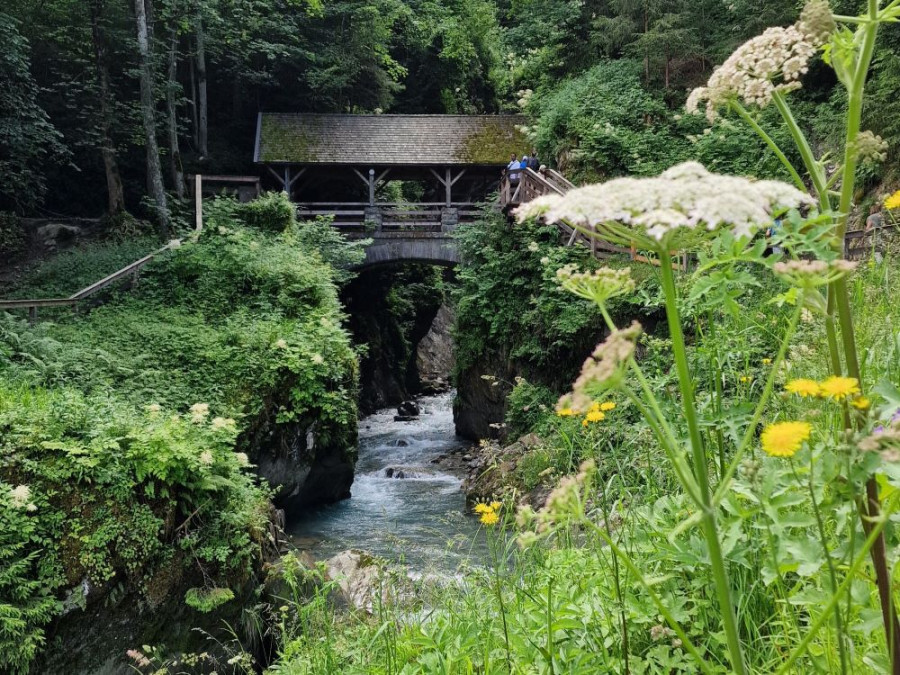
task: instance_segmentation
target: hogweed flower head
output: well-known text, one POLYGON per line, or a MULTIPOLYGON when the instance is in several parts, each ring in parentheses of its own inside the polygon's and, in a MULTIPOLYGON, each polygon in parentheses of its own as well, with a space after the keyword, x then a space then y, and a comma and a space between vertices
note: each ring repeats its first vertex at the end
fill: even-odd
POLYGON ((564 195, 546 195, 533 200, 517 210, 517 217, 522 220, 532 217, 543 217, 548 222, 564 221, 574 226, 597 231, 602 238, 628 245, 636 239, 649 248, 668 250, 673 235, 679 232, 730 227, 736 237, 746 237, 770 223, 776 211, 813 204, 811 197, 790 185, 779 181, 750 179, 711 173, 699 162, 687 162, 668 169, 659 176, 646 178, 626 177, 573 190, 564 195))
POLYGON ((634 290, 635 283, 630 274, 630 270, 626 268, 616 270, 607 267, 603 267, 593 271, 580 272, 575 265, 570 264, 559 269, 556 274, 557 280, 561 287, 577 296, 594 302, 600 306, 611 298, 634 290))
POLYGON ((706 100, 706 116, 712 123, 717 115, 717 108, 727 104, 730 99, 738 99, 749 105, 755 105, 762 108, 770 103, 775 92, 788 92, 802 87, 799 80, 808 71, 810 62, 817 51, 817 46, 797 25, 786 27, 770 27, 762 34, 749 40, 740 47, 719 67, 714 71, 706 86, 693 90, 685 107, 690 114, 698 112, 700 102, 706 100))
POLYGON ((557 415, 569 409, 573 413, 589 413, 593 405, 593 399, 603 393, 617 386, 622 380, 628 360, 633 356, 638 338, 641 332, 641 325, 636 321, 628 328, 614 331, 599 345, 583 364, 581 372, 574 384, 572 393, 562 397, 557 406, 557 415))
POLYGON ((803 8, 797 26, 812 44, 820 46, 826 43, 833 32, 837 29, 837 25, 833 17, 831 9, 827 0, 810 0, 803 8))
POLYGON ((811 436, 811 426, 808 422, 796 421, 787 421, 768 425, 763 431, 761 437, 761 444, 764 451, 770 456, 788 458, 793 456, 811 436))
POLYGON ((847 275, 856 268, 856 263, 845 260, 836 260, 829 262, 818 260, 792 260, 773 264, 773 271, 777 276, 790 285, 798 288, 809 289, 829 284, 847 275))

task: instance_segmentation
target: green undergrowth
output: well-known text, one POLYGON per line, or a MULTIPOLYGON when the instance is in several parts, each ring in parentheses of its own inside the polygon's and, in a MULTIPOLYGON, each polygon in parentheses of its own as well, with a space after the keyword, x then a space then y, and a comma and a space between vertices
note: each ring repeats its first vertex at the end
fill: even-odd
MULTIPOLYGON (((498 526, 485 525, 490 554, 459 571, 453 582, 421 585, 418 594, 393 606, 376 604, 374 615, 338 616, 313 603, 303 609, 303 629, 287 624, 279 637, 282 659, 267 672, 294 675, 320 673, 410 674, 415 673, 732 673, 705 545, 696 527, 697 508, 675 481, 666 457, 632 400, 617 391, 602 399, 604 418, 556 414, 555 401, 564 390, 519 380, 510 396, 509 426, 541 436, 509 475, 498 526), (521 485, 558 485, 551 510, 536 524, 532 512, 519 510, 521 485), (585 459, 593 464, 578 473, 585 459)), ((843 576, 856 560, 865 537, 842 476, 853 475, 853 445, 843 445, 846 460, 834 460, 825 444, 841 427, 842 406, 826 397, 802 398, 785 393, 786 382, 798 378, 823 379, 830 374, 821 315, 805 310, 784 362, 775 372, 776 395, 765 408, 764 422, 807 419, 820 440, 789 458, 765 455, 756 440, 723 501, 718 520, 749 673, 889 673, 877 595, 868 570, 848 575, 840 605, 840 625, 819 619, 831 596, 834 573, 843 576), (785 658, 805 639, 810 647, 785 671, 785 658)), ((699 423, 708 443, 711 481, 717 484, 752 413, 746 402, 757 394, 774 367, 781 332, 793 308, 781 285, 760 265, 739 263, 715 272, 682 276, 679 281, 691 364, 697 374, 699 423)), ((850 281, 867 380, 877 383, 864 415, 873 420, 888 418, 900 403, 900 346, 894 299, 900 287, 900 264, 890 254, 886 261, 863 263, 850 281)), ((679 400, 672 369, 672 348, 666 336, 649 336, 641 340, 639 362, 677 436, 685 434, 676 413, 679 400)), ((896 513, 886 528, 889 561, 896 573, 899 548, 896 513)), ((889 463, 884 466, 883 499, 891 495, 900 473, 889 463)), ((538 252, 518 250, 523 260, 538 252)))
MULTIPOLYGON (((89 589, 87 602, 133 596, 140 604, 155 607, 180 588, 191 606, 204 611, 229 601, 253 576, 269 544, 270 490, 259 485, 250 465, 250 437, 257 424, 272 417, 280 423, 316 423, 319 442, 352 446, 355 440, 357 359, 342 323, 336 280, 347 278, 342 268, 362 256, 359 246, 345 245, 326 222, 295 223, 283 197, 272 197, 248 206, 224 198, 205 204, 206 227, 199 240, 166 253, 144 270, 136 288, 113 290, 102 305, 76 315, 67 313, 33 327, 7 314, 0 315, 0 663, 0 670, 24 673, 44 643, 44 625, 61 610, 66 588, 89 589), (260 227, 270 219, 283 227, 260 227)), ((89 272, 133 258, 142 241, 71 252, 31 273, 21 294, 53 293, 87 280, 89 272)), ((66 602, 85 603, 78 589, 66 602)))
MULTIPOLYGON (((459 228, 457 237, 463 262, 458 269, 458 287, 455 292, 457 314, 456 339, 457 369, 462 370, 475 366, 490 354, 499 354, 504 361, 516 364, 516 371, 536 381, 559 387, 567 384, 604 329, 601 314, 586 301, 572 299, 560 289, 555 280, 556 271, 564 265, 573 264, 586 271, 601 265, 584 246, 561 247, 559 228, 531 220, 513 224, 500 214, 486 210, 477 223, 459 228)), ((635 291, 619 299, 612 311, 618 316, 651 317, 657 310, 658 285, 652 265, 635 265, 633 269, 637 284, 635 291)), ((627 259, 614 258, 603 262, 615 267, 631 266, 627 259)))

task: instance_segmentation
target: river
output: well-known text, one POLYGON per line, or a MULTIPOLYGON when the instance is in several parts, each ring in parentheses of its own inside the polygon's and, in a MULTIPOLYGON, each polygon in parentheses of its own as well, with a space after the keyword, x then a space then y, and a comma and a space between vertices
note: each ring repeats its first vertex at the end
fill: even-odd
POLYGON ((359 424, 359 455, 351 498, 335 504, 310 510, 288 526, 288 533, 296 546, 321 559, 350 548, 362 549, 419 571, 435 569, 447 572, 483 549, 483 540, 478 537, 478 521, 466 512, 460 477, 440 468, 435 462, 440 457, 465 452, 471 443, 455 435, 452 411, 453 391, 445 394, 417 399, 422 413, 416 421, 394 422, 395 409, 385 409, 362 419, 359 424), (388 477, 389 469, 393 469, 394 477, 388 477))

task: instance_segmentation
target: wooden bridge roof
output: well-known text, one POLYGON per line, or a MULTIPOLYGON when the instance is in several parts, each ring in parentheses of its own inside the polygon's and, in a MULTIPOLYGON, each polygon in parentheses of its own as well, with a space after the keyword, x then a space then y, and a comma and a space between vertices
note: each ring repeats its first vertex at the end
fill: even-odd
POLYGON ((529 151, 528 140, 519 128, 526 122, 525 117, 512 115, 377 115, 261 113, 258 118, 254 162, 265 164, 400 166, 500 166, 508 164, 511 153, 519 156, 529 151))

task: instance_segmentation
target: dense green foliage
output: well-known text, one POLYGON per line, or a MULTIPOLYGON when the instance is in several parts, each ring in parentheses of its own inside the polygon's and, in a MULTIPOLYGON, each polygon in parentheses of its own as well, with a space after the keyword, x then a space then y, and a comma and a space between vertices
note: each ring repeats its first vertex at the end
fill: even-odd
MULTIPOLYGON (((455 298, 457 310, 456 348, 458 369, 467 369, 492 352, 501 353, 503 358, 517 364, 517 371, 528 376, 540 373, 549 373, 556 386, 562 386, 569 381, 602 330, 602 316, 586 302, 574 302, 553 283, 556 270, 566 264, 577 264, 592 268, 600 265, 583 246, 560 247, 558 228, 530 221, 513 226, 504 218, 487 210, 480 222, 459 229, 457 236, 464 262, 459 269, 455 298)), ((622 299, 615 311, 623 316, 651 316, 654 310, 641 306, 640 298, 654 295, 652 273, 649 269, 637 271, 643 281, 639 293, 622 299)))
MULTIPOLYGON (((282 233, 250 227, 247 222, 271 222, 286 204, 281 196, 246 206, 222 199, 207 205, 207 227, 198 242, 185 244, 146 269, 137 288, 114 296, 84 316, 67 317, 32 328, 6 314, 0 322, 3 385, 0 389, 0 517, 4 542, 0 576, 0 665, 22 672, 42 641, 42 627, 59 608, 58 591, 78 585, 106 595, 135 594, 153 606, 180 584, 194 585, 187 602, 203 611, 229 599, 253 573, 268 546, 269 496, 248 470, 249 437, 259 421, 275 414, 280 422, 317 420, 321 444, 352 444, 356 431, 356 358, 344 329, 331 262, 359 261, 360 250, 351 246, 339 251, 328 223, 294 223, 291 217, 282 233)), ((98 261, 133 256, 134 244, 108 244, 87 254, 73 252, 34 272, 24 291, 63 289, 98 267, 98 261)))

